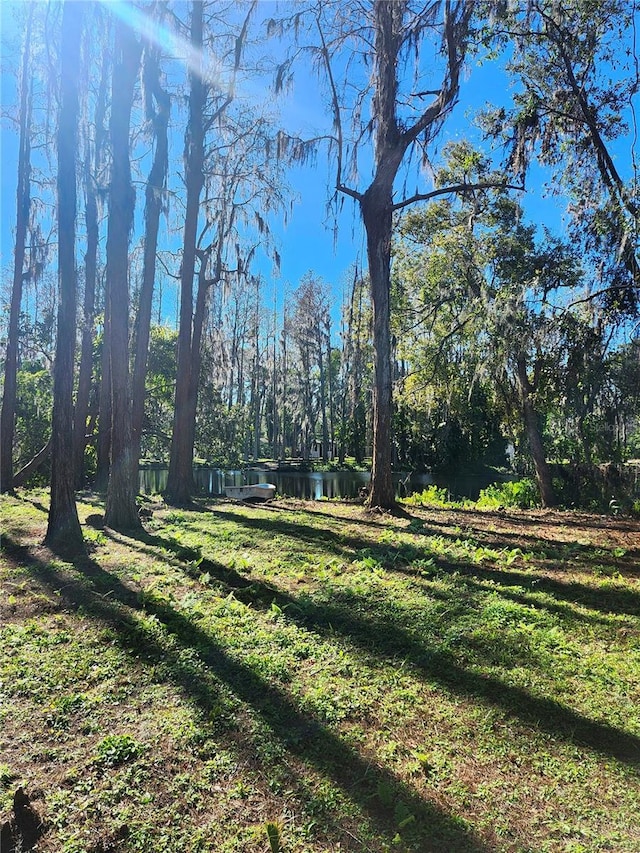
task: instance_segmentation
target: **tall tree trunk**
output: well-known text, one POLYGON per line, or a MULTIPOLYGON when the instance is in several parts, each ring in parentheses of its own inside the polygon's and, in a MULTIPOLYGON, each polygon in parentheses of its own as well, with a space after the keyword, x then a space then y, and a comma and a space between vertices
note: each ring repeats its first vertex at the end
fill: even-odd
POLYGON ((99 238, 97 176, 101 155, 104 134, 103 130, 107 96, 108 62, 104 59, 95 113, 95 133, 92 152, 89 127, 86 131, 85 152, 85 218, 86 228, 85 285, 79 371, 74 418, 74 467, 76 488, 82 488, 85 480, 85 452, 87 436, 87 421, 93 371, 93 353, 96 287, 97 283, 97 259, 99 238))
POLYGON ((112 160, 107 241, 107 291, 110 307, 110 346, 112 418, 111 423, 111 460, 106 500, 105 525, 121 531, 135 530, 141 526, 136 504, 136 496, 138 491, 137 470, 133 468, 128 354, 129 324, 129 305, 128 250, 135 205, 135 193, 131 183, 129 152, 129 132, 134 86, 139 66, 140 48, 130 28, 119 21, 116 26, 110 129, 112 160))
POLYGON ((30 209, 30 149, 32 86, 29 71, 32 23, 34 8, 33 2, 30 6, 23 51, 20 81, 20 130, 18 164, 16 232, 14 255, 14 267, 6 350, 2 406, 0 414, 0 491, 7 492, 13 489, 13 445, 15 426, 15 412, 17 389, 17 363, 20 307, 21 307, 26 249, 26 240, 30 209))
MULTIPOLYGON (((207 300, 210 287, 215 281, 206 277, 209 255, 208 251, 198 252, 200 264, 193 325, 190 373, 190 383, 188 399, 188 416, 189 432, 187 438, 189 459, 193 460, 195 441, 196 420, 198 397, 202 359, 202 338, 207 309, 207 300)), ((192 461, 189 469, 192 473, 192 461)))
POLYGON ((146 190, 144 251, 142 282, 137 315, 135 339, 135 358, 132 387, 132 465, 136 471, 139 465, 144 412, 145 384, 148 354, 159 225, 168 166, 168 127, 170 108, 169 95, 161 88, 159 80, 158 51, 148 46, 145 59, 145 82, 158 106, 153 114, 153 123, 156 145, 152 167, 148 178, 146 190))
POLYGON ((534 389, 528 377, 526 363, 526 356, 522 353, 517 355, 516 363, 524 422, 538 482, 542 506, 551 508, 555 503, 555 497, 553 489, 551 473, 546 458, 537 416, 531 395, 534 389))
POLYGON ((57 178, 58 210, 58 269, 59 299, 54 377, 54 395, 52 429, 52 457, 51 498, 45 542, 52 550, 81 551, 85 549, 75 501, 73 458, 73 382, 76 329, 76 285, 75 250, 77 125, 78 127, 78 84, 80 76, 82 19, 85 10, 83 3, 65 1, 63 8, 61 47, 61 100, 57 140, 58 174, 57 178))
POLYGON ((326 373, 327 377, 328 395, 328 430, 330 446, 329 459, 333 459, 334 454, 335 436, 335 416, 334 383, 332 357, 331 332, 331 321, 328 315, 325 323, 327 355, 327 369, 326 373))
POLYGON ((319 320, 317 331, 318 341, 318 356, 320 391, 320 398, 322 433, 323 460, 326 464, 329 460, 329 433, 327 411, 327 383, 326 370, 324 361, 323 334, 321 323, 319 320))
MULTIPOLYGON (((372 63, 371 84, 373 99, 374 177, 366 192, 360 193, 342 184, 340 159, 338 167, 338 189, 358 199, 367 237, 367 248, 373 311, 373 335, 374 357, 373 465, 368 503, 370 507, 392 508, 395 504, 392 474, 391 425, 392 417, 392 384, 389 305, 390 299, 390 251, 393 210, 425 197, 417 195, 394 205, 393 194, 394 183, 405 154, 421 136, 429 141, 455 101, 459 88, 459 76, 466 49, 466 36, 474 5, 463 0, 441 4, 426 4, 421 13, 413 15, 408 3, 401 0, 376 0, 371 6, 374 43, 367 46, 372 63), (407 44, 416 44, 420 34, 434 26, 433 10, 442 7, 442 40, 440 53, 444 60, 442 81, 439 88, 430 93, 435 98, 419 112, 412 124, 403 119, 401 106, 405 96, 400 94, 399 77, 407 44)), ((334 95, 334 113, 339 120, 340 108, 330 68, 330 82, 334 95)))
POLYGON ((259 320, 260 314, 260 280, 257 276, 255 280, 256 288, 256 297, 255 314, 254 337, 253 346, 254 352, 252 378, 251 404, 250 406, 253 417, 253 457, 254 461, 258 460, 260 456, 260 446, 262 415, 262 402, 264 395, 264 388, 261 387, 260 376, 259 320))
POLYGON ((364 195, 361 201, 361 209, 367 237, 367 248, 373 315, 374 367, 373 404, 373 456, 370 491, 368 501, 370 507, 391 508, 395 507, 395 494, 392 476, 392 436, 391 432, 392 396, 391 346, 390 333, 390 262, 392 227, 392 205, 391 186, 378 185, 374 183, 364 195))
POLYGON ((279 423, 278 394, 277 371, 277 312, 275 298, 274 299, 274 313, 272 363, 272 387, 273 409, 272 443, 271 450, 272 460, 278 459, 279 423))
POLYGON ((283 318, 283 328, 281 337, 282 353, 282 437, 281 458, 286 458, 287 442, 287 409, 288 379, 287 372, 288 368, 287 353, 287 325, 286 308, 283 318))
POLYGON ((111 422, 112 418, 111 391, 111 310, 108 292, 108 282, 106 282, 102 341, 101 366, 101 374, 99 391, 98 412, 97 462, 95 488, 101 492, 106 491, 109 477, 111 450, 111 422))
MULTIPOLYGON (((186 204, 181 272, 180 307, 175 405, 166 496, 169 502, 177 505, 188 504, 195 489, 193 473, 193 442, 189 440, 195 426, 190 421, 191 406, 190 401, 191 390, 193 299, 193 291, 200 198, 204 183, 204 117, 207 89, 199 69, 193 69, 190 74, 189 117, 186 134, 185 159, 186 204)), ((195 56, 201 56, 203 37, 203 5, 201 0, 194 0, 192 7, 191 30, 191 44, 195 56)))

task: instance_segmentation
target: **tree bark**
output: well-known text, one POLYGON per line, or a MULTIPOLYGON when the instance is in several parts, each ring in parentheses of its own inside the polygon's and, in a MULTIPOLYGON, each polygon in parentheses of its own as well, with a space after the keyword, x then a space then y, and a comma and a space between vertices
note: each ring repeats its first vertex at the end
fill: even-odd
POLYGON ((61 47, 61 100, 57 141, 58 174, 57 178, 58 210, 58 274, 59 300, 55 365, 54 370, 54 395, 52 429, 52 457, 51 496, 45 544, 55 551, 84 551, 84 544, 75 501, 73 458, 73 386, 76 319, 75 223, 76 215, 76 169, 78 109, 78 83, 80 75, 82 18, 84 13, 84 3, 66 1, 63 7, 61 47))
MULTIPOLYGON (((180 305, 175 405, 166 496, 167 501, 177 505, 188 504, 195 490, 193 471, 193 443, 190 439, 194 429, 190 415, 193 408, 190 404, 192 359, 193 292, 200 197, 204 184, 204 112, 206 104, 206 87, 198 68, 190 72, 189 118, 186 132, 185 151, 185 177, 187 198, 186 204, 181 272, 180 305)), ((192 7, 191 30, 191 44, 196 57, 201 55, 203 39, 203 5, 201 0, 194 0, 192 7)))
POLYGON ((391 187, 372 185, 361 201, 361 211, 367 237, 367 248, 373 315, 374 372, 373 395, 373 453, 370 492, 368 498, 369 507, 393 508, 396 502, 392 474, 392 380, 390 326, 390 262, 392 227, 392 204, 391 187))
POLYGON ((85 480, 85 452, 87 440, 87 422, 93 372, 93 355, 98 246, 99 242, 99 208, 97 186, 97 176, 100 160, 104 134, 103 128, 107 96, 108 64, 105 57, 98 93, 95 115, 95 132, 92 146, 88 119, 85 135, 85 168, 84 172, 85 198, 86 249, 85 258, 85 284, 79 369, 74 418, 74 467, 76 488, 83 488, 85 480))
MULTIPOLYGON (((442 82, 431 101, 410 125, 399 118, 399 77, 404 49, 414 43, 422 32, 434 26, 434 5, 427 4, 409 25, 406 19, 410 10, 407 0, 377 0, 372 6, 373 47, 368 45, 373 66, 371 75, 374 149, 374 177, 366 192, 360 193, 342 184, 341 163, 339 159, 337 188, 358 200, 366 233, 373 315, 374 376, 373 463, 368 503, 370 507, 393 508, 395 503, 392 475, 391 423, 392 417, 392 385, 389 302, 390 274, 390 251, 393 211, 423 197, 418 195, 395 204, 393 200, 394 182, 405 154, 424 133, 428 139, 437 131, 458 94, 460 72, 466 51, 466 35, 474 5, 463 0, 443 4, 441 55, 445 56, 442 82)), ((334 111, 339 123, 340 108, 330 69, 334 111)))
MULTIPOLYGON (((209 289, 215 281, 206 277, 209 256, 208 252, 198 252, 200 264, 194 316, 193 321, 193 332, 191 352, 190 377, 190 383, 188 399, 188 413, 189 430, 187 438, 188 446, 187 455, 191 461, 189 468, 192 478, 192 464, 195 442, 195 432, 199 383, 202 360, 202 338, 207 308, 207 300, 209 289)), ((191 492, 195 489, 193 485, 191 492)))
POLYGON ((106 491, 109 477, 111 449, 111 421, 112 417, 111 398, 111 336, 109 284, 107 280, 105 287, 105 298, 102 339, 101 368, 98 409, 97 462, 95 488, 101 492, 106 491))
POLYGON ((30 7, 23 51, 20 81, 20 128, 18 166, 16 231, 14 255, 14 266, 6 349, 2 406, 0 414, 0 492, 13 490, 13 445, 15 426, 15 411, 17 391, 17 364, 20 308, 21 307, 26 249, 26 238, 29 220, 30 204, 30 144, 31 122, 31 83, 29 71, 32 23, 34 7, 33 2, 30 7))
POLYGON ((144 413, 145 384, 149 344, 159 225, 168 168, 168 127, 170 108, 170 96, 161 88, 159 80, 158 51, 148 46, 145 61, 145 79, 157 106, 153 116, 153 124, 156 144, 152 167, 148 178, 146 190, 144 251, 142 282, 140 292, 135 335, 135 358, 132 387, 132 465, 137 472, 139 464, 144 413))
POLYGON ((130 28, 119 21, 116 26, 110 126, 112 157, 107 244, 107 289, 110 308, 110 352, 112 417, 111 422, 111 455, 104 524, 117 530, 126 531, 139 529, 141 525, 135 500, 138 491, 137 470, 133 468, 128 354, 129 313, 128 249, 135 204, 135 193, 131 183, 129 152, 129 132, 134 86, 139 64, 140 48, 130 28))
POLYGON ((538 418, 531 395, 533 389, 527 374, 526 357, 523 353, 517 355, 516 363, 524 423, 536 473, 542 506, 547 508, 552 506, 556 503, 552 482, 551 472, 547 462, 538 422, 538 418))
POLYGON ((49 457, 51 453, 51 446, 52 442, 50 438, 49 440, 28 463, 15 473, 14 478, 14 487, 21 487, 27 480, 49 457))

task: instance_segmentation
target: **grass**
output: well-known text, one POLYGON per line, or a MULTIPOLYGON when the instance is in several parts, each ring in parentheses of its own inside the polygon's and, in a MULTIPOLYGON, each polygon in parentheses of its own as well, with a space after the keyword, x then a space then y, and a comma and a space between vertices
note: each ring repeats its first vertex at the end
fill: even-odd
POLYGON ((407 506, 396 515, 371 515, 358 506, 329 502, 280 501, 261 508, 214 500, 179 512, 158 502, 145 534, 132 539, 101 527, 103 506, 90 494, 78 506, 91 555, 80 563, 65 562, 41 546, 46 523, 47 493, 25 492, 2 498, 1 605, 0 818, 9 817, 14 790, 22 784, 50 826, 37 851, 108 853, 116 851, 404 851, 408 853, 505 851, 638 852, 637 804, 640 800, 640 523, 627 519, 558 512, 499 512, 407 506))

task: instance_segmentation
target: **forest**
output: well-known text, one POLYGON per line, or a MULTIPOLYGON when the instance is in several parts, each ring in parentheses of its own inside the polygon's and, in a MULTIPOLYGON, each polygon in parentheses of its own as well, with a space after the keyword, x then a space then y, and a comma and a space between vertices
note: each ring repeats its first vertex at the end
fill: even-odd
POLYGON ((2 3, 2 261, 0 333, 0 852, 55 853, 636 853, 640 848, 640 270, 638 258, 638 10, 633 0, 41 0, 2 3), (283 493, 259 504, 198 492, 196 469, 363 475, 367 484, 356 497, 309 499, 283 493), (410 476, 453 473, 496 478, 474 498, 436 485, 410 490, 410 476), (330 241, 355 248, 342 270, 322 275, 330 241), (166 470, 166 488, 142 490, 141 471, 166 470), (312 211, 304 240, 293 236, 298 210, 312 211), (307 270, 286 281, 292 259, 307 270))
POLYGON ((636 91, 635 16, 627 3, 613 2, 504 9, 482 4, 429 4, 414 17, 412 4, 276 6, 269 4, 20 4, 2 14, 15 16, 13 44, 4 61, 14 67, 16 96, 3 119, 19 138, 12 267, 3 268, 2 489, 49 480, 67 540, 74 490, 89 485, 106 491, 109 522, 123 529, 136 523, 137 468, 141 459, 169 464, 167 500, 185 504, 194 495, 193 460, 229 467, 264 459, 309 458, 313 442, 320 442, 325 463, 372 464, 370 505, 393 506, 392 470, 433 470, 494 464, 536 478, 541 505, 552 506, 566 496, 551 466, 620 463, 639 455, 640 352, 638 346, 636 91), (269 275, 286 251, 273 232, 294 202, 286 170, 326 162, 328 204, 338 228, 338 208, 353 199, 368 248, 341 283, 324 281, 310 269, 281 302, 269 275), (278 111, 246 94, 257 80, 285 103, 307 58, 317 71, 317 87, 332 124, 325 135, 305 139, 278 125, 278 111), (445 135, 469 68, 498 62, 512 90, 508 103, 485 103, 468 121, 468 140, 445 135), (527 213, 527 188, 534 182, 566 208, 564 226, 556 232, 527 213))

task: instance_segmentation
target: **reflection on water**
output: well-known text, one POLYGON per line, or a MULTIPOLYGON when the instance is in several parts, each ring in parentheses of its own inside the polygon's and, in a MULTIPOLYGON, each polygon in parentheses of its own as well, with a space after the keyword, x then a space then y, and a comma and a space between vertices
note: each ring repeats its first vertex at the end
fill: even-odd
MULTIPOLYGON (((208 496, 219 496, 224 494, 225 487, 269 482, 276 485, 278 495, 294 497, 306 500, 317 500, 323 498, 355 498, 369 482, 370 476, 368 472, 341 471, 337 472, 269 471, 252 469, 240 470, 227 470, 199 467, 193 469, 196 486, 200 494, 208 496)), ((481 489, 498 479, 495 471, 480 475, 448 474, 417 474, 406 472, 394 474, 397 497, 404 497, 416 492, 420 492, 429 485, 434 484, 449 491, 452 497, 466 497, 476 500, 481 489)), ((140 491, 144 493, 161 493, 165 490, 168 472, 166 467, 153 466, 140 469, 140 491)))

